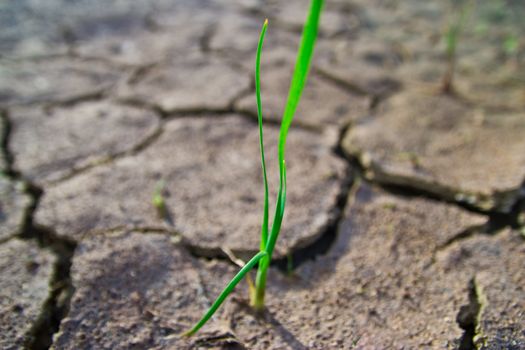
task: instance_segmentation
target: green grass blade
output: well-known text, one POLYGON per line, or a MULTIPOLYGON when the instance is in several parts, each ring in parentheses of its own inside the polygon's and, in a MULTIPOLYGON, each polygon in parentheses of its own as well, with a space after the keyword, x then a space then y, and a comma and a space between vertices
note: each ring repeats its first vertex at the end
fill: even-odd
POLYGON ((283 186, 277 201, 273 225, 272 226, 272 231, 270 235, 269 240, 265 249, 268 254, 262 259, 257 272, 256 281, 256 289, 251 301, 256 310, 261 310, 264 306, 264 299, 267 275, 267 271, 270 264, 271 258, 281 225, 284 214, 286 191, 286 166, 284 163, 283 168, 284 170, 282 174, 283 178, 283 186))
POLYGON ((276 209, 276 214, 266 249, 269 253, 270 258, 279 233, 286 200, 285 181, 285 152, 287 135, 305 85, 318 32, 318 27, 323 0, 312 0, 308 16, 304 27, 296 61, 294 72, 290 87, 287 101, 282 120, 279 137, 278 153, 280 172, 280 182, 278 194, 278 202, 280 202, 276 209))
POLYGON ((460 8, 458 16, 453 23, 450 24, 446 34, 446 50, 448 58, 453 58, 455 55, 458 40, 467 18, 467 16, 471 9, 472 2, 467 2, 460 8))
POLYGON ((255 82, 257 106, 258 121, 259 133, 260 149, 264 183, 264 208, 263 221, 261 231, 261 237, 260 250, 264 250, 267 243, 268 237, 269 202, 269 195, 267 175, 264 150, 263 133, 263 128, 262 121, 263 123, 260 80, 260 63, 263 44, 264 39, 268 24, 268 20, 265 20, 261 32, 258 44, 256 56, 255 75, 255 82))
POLYGON ((284 215, 286 200, 286 166, 285 162, 283 162, 281 175, 280 180, 281 185, 279 191, 276 207, 274 218, 271 231, 266 248, 265 248, 270 260, 273 253, 274 248, 279 234, 282 222, 284 215))
POLYGON ((217 298, 212 305, 208 310, 204 316, 195 324, 193 328, 184 333, 185 336, 190 336, 195 334, 212 316, 228 296, 232 292, 236 286, 244 277, 259 261, 263 257, 267 256, 267 252, 262 251, 257 254, 249 261, 245 265, 235 276, 229 283, 217 298))
POLYGON ((312 0, 308 16, 303 31, 295 66, 294 73, 292 79, 280 129, 279 142, 279 161, 281 167, 284 159, 287 134, 291 124, 306 82, 309 70, 318 31, 318 26, 323 0, 312 0))

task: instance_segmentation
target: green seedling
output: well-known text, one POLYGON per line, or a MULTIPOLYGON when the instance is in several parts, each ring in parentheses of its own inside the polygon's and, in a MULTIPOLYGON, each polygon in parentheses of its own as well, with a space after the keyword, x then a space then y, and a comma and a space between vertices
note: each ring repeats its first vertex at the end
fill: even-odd
POLYGON ((462 6, 458 14, 450 23, 445 34, 447 68, 443 77, 441 87, 441 93, 454 93, 453 82, 454 74, 456 66, 457 56, 456 52, 460 35, 464 26, 466 19, 472 5, 472 2, 465 2, 462 6))
POLYGON ((154 193, 152 197, 152 203, 155 208, 156 208, 158 216, 161 218, 166 218, 167 214, 167 209, 163 193, 165 185, 163 181, 158 181, 155 187, 154 193))
POLYGON ((505 39, 502 46, 504 51, 507 56, 512 56, 516 55, 517 52, 519 47, 519 41, 516 35, 508 35, 505 39))
POLYGON ((248 261, 228 284, 201 319, 189 330, 184 334, 188 336, 195 334, 212 316, 240 281, 258 264, 258 268, 254 287, 250 288, 250 298, 252 307, 259 311, 264 308, 265 291, 267 275, 275 245, 279 235, 284 214, 286 198, 286 175, 285 152, 287 135, 305 85, 308 74, 315 43, 317 37, 319 21, 323 0, 311 0, 309 12, 302 34, 301 41, 298 51, 295 67, 281 124, 278 147, 279 177, 279 186, 274 216, 271 228, 269 230, 269 214, 268 185, 263 144, 262 109, 260 86, 260 60, 263 43, 268 24, 267 20, 263 23, 256 54, 255 78, 258 117, 259 139, 264 185, 264 203, 263 220, 261 230, 261 236, 260 251, 248 261))
POLYGON ((293 257, 292 253, 288 253, 286 257, 287 259, 287 265, 286 269, 288 277, 293 275, 294 264, 293 257))

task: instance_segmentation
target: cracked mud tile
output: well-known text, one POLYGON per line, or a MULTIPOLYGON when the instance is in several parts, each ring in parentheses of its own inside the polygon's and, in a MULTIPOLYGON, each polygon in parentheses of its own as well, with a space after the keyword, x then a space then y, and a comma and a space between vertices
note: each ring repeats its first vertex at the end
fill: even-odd
POLYGON ((208 294, 216 295, 235 271, 225 263, 198 261, 174 243, 169 235, 153 233, 119 232, 89 236, 78 245, 74 258, 71 273, 75 289, 68 316, 62 320, 59 332, 55 335, 53 349, 97 348, 102 349, 189 349, 198 348, 199 340, 205 345, 218 345, 222 341, 240 345, 222 319, 222 309, 207 325, 203 332, 191 338, 182 337, 181 333, 189 329, 209 306, 208 294), (202 272, 209 278, 204 285, 200 283, 202 272))
POLYGON ((0 56, 17 57, 24 57, 59 53, 64 54, 68 48, 61 41, 59 33, 59 23, 55 20, 48 20, 41 17, 41 12, 35 11, 32 7, 37 4, 41 5, 45 3, 52 6, 57 4, 54 0, 50 0, 45 2, 4 2, 0 10, 0 56))
POLYGON ((9 154, 7 149, 8 137, 10 126, 7 117, 7 112, 0 109, 0 173, 5 173, 9 171, 10 165, 9 154))
POLYGON ((4 60, 0 66, 0 105, 24 105, 38 103, 66 103, 85 98, 97 96, 120 80, 123 74, 108 66, 93 62, 87 63, 80 60, 61 58, 33 60, 4 60))
MULTIPOLYGON (((75 52, 81 56, 103 57, 122 64, 142 65, 156 63, 175 57, 191 57, 199 51, 199 40, 206 35, 209 26, 217 17, 221 17, 219 10, 210 5, 199 7, 196 0, 193 7, 191 2, 175 2, 169 5, 165 4, 152 4, 151 9, 143 13, 141 19, 130 28, 119 27, 117 22, 114 30, 88 31, 87 35, 79 35, 75 44, 75 52)), ((105 21, 99 24, 104 28, 105 21)))
POLYGON ((301 265, 291 277, 271 273, 267 285, 267 311, 264 319, 258 319, 246 311, 233 313, 232 330, 250 349, 385 349, 396 348, 455 349, 463 331, 456 323, 457 309, 467 302, 466 282, 449 273, 440 265, 433 265, 434 250, 462 230, 485 222, 486 218, 449 205, 422 198, 408 198, 396 196, 362 185, 350 200, 336 241, 328 254, 314 261, 301 265))
POLYGON ((473 286, 479 309, 477 315, 472 315, 475 327, 472 340, 477 349, 521 349, 525 347, 525 265, 524 261, 525 253, 525 241, 517 231, 506 229, 492 236, 479 235, 457 242, 437 254, 437 264, 448 270, 450 274, 458 275, 458 280, 467 280, 470 275, 473 280, 473 286))
POLYGON ((65 51, 73 45, 89 37, 100 35, 107 35, 124 31, 131 33, 133 29, 144 22, 143 18, 151 9, 153 1, 115 2, 108 6, 107 2, 101 1, 78 1, 72 2, 60 0, 49 0, 45 1, 14 2, 2 7, 0 14, 6 16, 0 21, 1 27, 2 42, 8 55, 25 57, 59 51, 65 51))
POLYGON ((325 53, 315 58, 314 63, 315 71, 326 80, 344 88, 355 94, 372 96, 380 98, 388 97, 401 89, 402 84, 393 73, 402 62, 403 58, 394 46, 380 41, 369 35, 362 35, 355 40, 327 40, 319 42, 318 50, 325 53))
MULTIPOLYGON (((300 104, 294 118, 297 123, 313 126, 320 129, 330 126, 340 127, 367 115, 370 99, 366 97, 353 95, 315 76, 310 76, 300 104)), ((280 121, 285 105, 290 81, 293 71, 293 63, 287 62, 278 62, 277 64, 265 65, 262 69, 264 76, 261 83, 263 112, 264 119, 280 121)), ((253 115, 257 115, 255 93, 241 99, 235 103, 234 108, 241 111, 247 111, 253 115)))
MULTIPOLYGON (((290 30, 299 33, 301 32, 308 10, 308 3, 300 0, 289 0, 284 3, 277 1, 267 1, 261 8, 270 21, 290 30)), ((358 20, 351 13, 347 13, 344 9, 329 2, 325 6, 321 17, 319 29, 319 35, 321 38, 328 37, 333 37, 338 35, 347 34, 355 30, 360 24, 358 20)))
MULTIPOLYGON (((365 78, 369 79, 375 71, 368 66, 367 74, 360 73, 362 67, 358 60, 350 60, 353 64, 344 64, 344 57, 350 57, 362 46, 361 42, 379 47, 384 47, 382 51, 393 52, 401 61, 395 66, 388 67, 389 74, 406 85, 414 84, 423 89, 438 91, 447 68, 446 51, 444 32, 454 18, 453 14, 459 11, 458 5, 450 2, 424 2, 411 0, 400 2, 367 2, 357 1, 361 10, 356 11, 361 23, 360 31, 353 37, 356 41, 345 40, 339 43, 335 41, 327 50, 348 46, 342 50, 333 50, 343 57, 343 64, 337 61, 325 64, 324 69, 333 76, 338 76, 349 82, 357 84, 365 78)), ((516 57, 516 53, 509 55, 502 46, 501 32, 525 33, 525 26, 521 23, 516 23, 516 19, 525 14, 525 8, 519 3, 506 4, 505 9, 500 9, 498 20, 494 17, 494 3, 483 2, 470 7, 458 40, 453 84, 455 93, 473 103, 487 108, 524 110, 525 102, 523 95, 525 90, 523 65, 516 57), (479 31, 482 26, 499 29, 479 31)))
POLYGON ((33 203, 31 197, 27 194, 25 185, 21 182, 11 180, 4 175, 0 173, 0 242, 21 233, 24 223, 25 225, 26 216, 30 207, 33 203))
MULTIPOLYGON (((135 156, 122 158, 111 164, 98 167, 48 189, 43 196, 36 214, 36 222, 56 229, 58 235, 78 239, 83 232, 106 229, 120 226, 157 227, 164 225, 152 204, 152 196, 160 179, 165 183, 163 194, 167 211, 167 221, 173 222, 171 228, 182 234, 186 242, 201 254, 218 255, 224 246, 245 258, 247 254, 258 250, 263 203, 263 189, 258 140, 258 130, 255 123, 242 117, 233 116, 181 118, 168 122, 161 137, 147 149, 135 156)), ((316 240, 335 217, 336 204, 346 167, 345 162, 335 156, 331 150, 336 141, 334 135, 323 135, 303 130, 292 129, 289 134, 287 159, 288 187, 287 211, 279 244, 276 248, 275 256, 282 257, 293 249, 307 245, 316 240)), ((279 129, 268 125, 265 129, 266 153, 272 201, 276 196, 278 185, 277 145, 279 129)))
POLYGON ((13 239, 0 245, 0 348, 5 349, 21 349, 32 341, 31 331, 41 317, 45 316, 44 304, 50 295, 50 283, 56 258, 50 251, 40 249, 34 242, 13 239))
POLYGON ((443 58, 444 48, 440 45, 443 32, 445 7, 441 3, 412 1, 400 2, 387 2, 379 1, 372 4, 368 2, 358 2, 348 9, 359 24, 358 30, 352 35, 319 42, 318 50, 327 52, 324 58, 316 58, 313 65, 326 76, 351 90, 376 96, 381 99, 393 95, 409 83, 418 83, 418 85, 438 84, 446 67, 446 62, 443 58))
MULTIPOLYGON (((150 17, 154 17, 158 12, 181 13, 188 13, 189 4, 198 2, 194 1, 175 2, 159 0, 145 1, 139 0, 131 2, 123 1, 112 2, 109 6, 107 2, 102 0, 78 1, 50 0, 46 1, 14 2, 2 7, 0 16, 5 15, 0 22, 2 43, 8 53, 14 56, 29 56, 67 49, 76 48, 88 42, 103 38, 110 38, 132 36, 141 30, 152 30, 153 25, 150 17)), ((94 45, 92 54, 98 54, 99 45, 94 45)), ((114 41, 114 51, 118 50, 119 43, 114 41)), ((127 38, 126 42, 132 41, 127 38)))
POLYGON ((12 109, 10 119, 12 128, 10 138, 9 149, 14 158, 13 167, 34 183, 41 185, 61 179, 87 166, 92 165, 131 150, 144 142, 157 132, 161 124, 155 113, 145 109, 125 106, 106 101, 99 102, 84 102, 71 107, 57 107, 49 109, 37 108, 22 108, 12 109))
MULTIPOLYGON (((230 11, 221 16, 216 18, 212 26, 213 30, 210 34, 206 47, 211 53, 225 58, 233 62, 241 64, 245 69, 251 72, 254 69, 255 57, 260 32, 264 19, 264 15, 250 16, 234 11, 230 11)), ((263 63, 272 60, 277 60, 282 59, 290 62, 294 62, 297 48, 300 40, 299 36, 291 34, 276 26, 270 21, 270 26, 266 34, 262 58, 263 63)))
POLYGON ((525 138, 525 114, 516 112, 506 112, 492 113, 464 105, 459 101, 448 96, 427 95, 413 91, 406 91, 397 95, 380 107, 373 118, 357 125, 349 130, 343 139, 343 147, 348 154, 359 158, 366 169, 366 176, 382 183, 407 186, 432 193, 442 198, 466 203, 485 210, 509 211, 518 198, 521 184, 525 176, 525 138))
MULTIPOLYGON (((477 105, 489 108, 523 110, 525 103, 524 95, 525 89, 523 63, 517 59, 517 52, 510 54, 506 52, 502 44, 501 33, 506 31, 522 35, 525 31, 525 26, 515 20, 525 15, 525 7, 519 3, 510 3, 500 9, 498 21, 494 16, 494 4, 489 2, 481 2, 467 10, 468 14, 458 39, 453 85, 454 93, 477 105), (499 29, 479 31, 480 26, 499 29)), ((442 2, 430 2, 404 1, 389 13, 390 21, 385 23, 386 16, 382 16, 374 36, 395 44, 406 56, 407 62, 401 66, 396 74, 402 81, 425 85, 432 89, 438 90, 448 66, 445 57, 446 47, 443 38, 443 29, 448 26, 454 12, 459 10, 452 3, 442 2)))
MULTIPOLYGON (((180 30, 178 28, 172 29, 172 28, 151 32, 143 30, 138 30, 135 34, 131 36, 127 33, 121 35, 109 36, 104 36, 79 43, 75 48, 75 53, 82 57, 98 57, 110 60, 119 64, 136 65, 149 65, 164 61, 170 57, 185 57, 195 55, 199 49, 197 42, 203 29, 199 27, 200 32, 196 32, 194 27, 183 26, 180 30)), ((190 21, 191 17, 186 19, 190 21)))
POLYGON ((136 83, 121 86, 116 93, 117 97, 122 100, 141 102, 145 104, 156 106, 165 112, 203 110, 225 110, 229 108, 234 98, 250 86, 250 80, 248 75, 221 61, 202 57, 198 55, 192 58, 175 59, 152 68, 136 83))

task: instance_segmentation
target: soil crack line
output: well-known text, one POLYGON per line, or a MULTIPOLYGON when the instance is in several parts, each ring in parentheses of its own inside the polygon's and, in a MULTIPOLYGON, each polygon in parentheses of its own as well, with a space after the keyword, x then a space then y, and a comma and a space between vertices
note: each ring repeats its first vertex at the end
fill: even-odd
POLYGON ((361 96, 366 96, 374 98, 375 96, 364 89, 358 85, 334 76, 328 73, 322 69, 317 67, 313 67, 313 73, 318 77, 322 79, 328 83, 338 87, 354 95, 361 96))
POLYGON ((28 182, 28 193, 33 199, 33 204, 28 210, 23 227, 22 231, 18 238, 29 240, 35 240, 41 248, 50 250, 57 258, 49 284, 50 291, 47 299, 42 307, 42 311, 29 332, 30 343, 26 344, 26 348, 32 350, 40 350, 49 349, 52 343, 53 335, 58 332, 61 321, 67 315, 69 308, 70 300, 73 294, 74 290, 71 280, 70 271, 74 252, 76 248, 76 242, 59 236, 55 232, 35 226, 33 220, 33 215, 38 205, 43 192, 40 188, 28 182))
POLYGON ((0 129, 2 132, 0 136, 0 145, 1 149, 0 150, 1 154, 0 157, 4 159, 5 163, 6 169, 4 169, 4 173, 9 176, 13 176, 12 166, 13 162, 13 156, 9 149, 9 142, 11 130, 12 126, 9 117, 8 110, 2 109, 0 112, 0 121, 1 125, 0 129))
MULTIPOLYGON (((361 154, 353 154, 343 150, 343 156, 351 166, 355 168, 357 176, 365 182, 379 187, 389 193, 406 197, 421 197, 456 206, 470 212, 486 216, 489 220, 487 227, 488 232, 495 232, 506 226, 514 228, 522 226, 525 221, 525 216, 524 212, 525 204, 525 198, 522 194, 516 199, 512 205, 508 205, 508 210, 501 211, 497 205, 491 209, 485 209, 470 203, 466 200, 457 199, 459 190, 450 188, 439 184, 423 182, 413 178, 398 178, 394 176, 390 177, 386 174, 379 173, 373 177, 366 175, 375 165, 367 165, 361 154)), ((524 191, 519 189, 512 192, 524 191)), ((497 197, 490 200, 497 200, 497 197)))
POLYGON ((468 283, 468 304, 461 306, 456 318, 456 321, 460 327, 464 330, 464 335, 460 338, 458 350, 477 350, 475 343, 475 338, 479 336, 479 324, 482 308, 481 295, 474 276, 468 283))
POLYGON ((129 156, 133 156, 138 154, 147 148, 157 140, 158 140, 163 133, 164 129, 162 121, 160 121, 158 126, 149 136, 145 137, 142 141, 131 148, 114 154, 103 157, 84 166, 76 168, 67 174, 57 179, 50 182, 49 183, 50 186, 54 186, 62 182, 69 180, 90 170, 96 167, 105 165, 110 164, 122 158, 129 156))
POLYGON ((41 350, 48 349, 52 345, 53 335, 59 331, 60 323, 68 314, 71 298, 74 292, 74 288, 71 279, 70 273, 72 262, 74 252, 76 248, 76 243, 66 239, 58 237, 50 231, 41 231, 33 227, 25 233, 29 239, 36 239, 41 247, 51 250, 57 256, 57 261, 54 267, 50 283, 50 294, 43 307, 42 313, 30 331, 32 342, 26 347, 31 350, 41 350))

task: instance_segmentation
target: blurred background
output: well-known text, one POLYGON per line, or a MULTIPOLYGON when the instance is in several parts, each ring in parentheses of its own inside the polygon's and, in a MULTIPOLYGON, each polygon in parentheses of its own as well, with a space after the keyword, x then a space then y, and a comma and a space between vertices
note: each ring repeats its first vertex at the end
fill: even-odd
MULTIPOLYGON (((118 0, 5 0, 0 3, 0 42, 1 68, 0 102, 6 104, 51 99, 58 88, 52 78, 42 74, 39 65, 49 61, 35 62, 33 67, 11 67, 11 60, 26 58, 52 59, 51 56, 99 59, 131 68, 207 53, 251 69, 258 32, 264 18, 270 18, 270 29, 267 44, 273 55, 278 47, 288 47, 293 52, 308 5, 306 0, 280 1, 264 0, 140 0, 136 1, 118 0)), ((371 81, 380 74, 408 82, 438 84, 448 68, 447 49, 451 40, 456 41, 454 52, 454 79, 459 89, 471 98, 484 103, 520 107, 524 106, 524 28, 525 2, 517 0, 471 0, 455 1, 379 0, 367 1, 333 0, 326 3, 316 61, 317 65, 339 76, 341 66, 346 66, 347 80, 361 88, 374 87, 384 92, 395 87, 391 84, 371 81)), ((81 70, 89 72, 90 66, 87 62, 81 70)))

